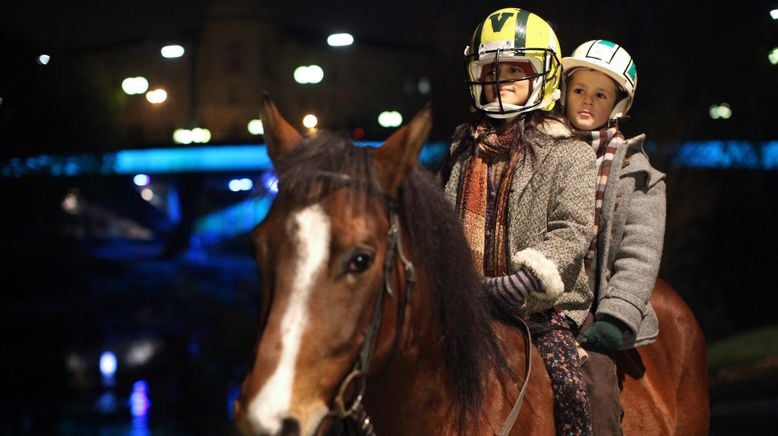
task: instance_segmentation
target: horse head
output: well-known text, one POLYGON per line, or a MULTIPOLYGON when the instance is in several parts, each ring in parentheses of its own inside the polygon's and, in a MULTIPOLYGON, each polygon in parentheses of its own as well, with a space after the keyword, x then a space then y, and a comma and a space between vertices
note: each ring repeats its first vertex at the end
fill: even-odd
POLYGON ((260 273, 262 300, 255 357, 241 388, 241 394, 234 407, 238 428, 245 434, 314 434, 329 417, 339 418, 359 412, 365 381, 371 370, 387 360, 395 340, 395 322, 402 317, 398 295, 390 295, 391 304, 382 304, 393 288, 400 288, 413 273, 397 265, 408 267, 405 259, 400 260, 402 247, 392 210, 403 182, 415 166, 431 125, 429 108, 422 109, 410 123, 390 136, 381 147, 374 149, 358 148, 345 138, 326 132, 306 139, 286 121, 271 100, 265 95, 261 112, 268 152, 279 176, 279 192, 265 220, 252 231, 252 249, 260 273))

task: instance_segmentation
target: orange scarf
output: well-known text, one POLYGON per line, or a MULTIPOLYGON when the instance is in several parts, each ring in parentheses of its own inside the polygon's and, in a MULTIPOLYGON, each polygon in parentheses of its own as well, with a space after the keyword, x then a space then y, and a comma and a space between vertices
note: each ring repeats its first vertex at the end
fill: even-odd
POLYGON ((460 211, 466 238, 470 246, 476 267, 485 276, 500 276, 508 273, 507 248, 507 222, 508 198, 515 168, 521 154, 520 147, 514 145, 523 123, 519 121, 511 122, 496 129, 483 120, 471 128, 473 140, 476 145, 475 154, 467 163, 464 169, 458 207, 460 211))

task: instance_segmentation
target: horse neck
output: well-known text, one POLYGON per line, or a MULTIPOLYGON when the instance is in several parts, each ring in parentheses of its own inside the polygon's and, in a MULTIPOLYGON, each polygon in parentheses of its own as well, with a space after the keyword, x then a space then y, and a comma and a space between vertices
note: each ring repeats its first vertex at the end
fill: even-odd
MULTIPOLYGON (((367 409, 379 434, 428 434, 439 433, 448 434, 455 433, 456 420, 450 419, 456 412, 455 394, 450 384, 440 337, 440 330, 431 295, 429 277, 425 271, 418 270, 412 296, 409 303, 405 308, 405 318, 397 342, 397 349, 392 351, 385 348, 388 341, 383 341, 384 345, 377 353, 387 356, 387 360, 368 383, 366 399, 367 409)), ((394 324, 397 318, 397 300, 404 297, 405 288, 386 308, 384 322, 394 324)))

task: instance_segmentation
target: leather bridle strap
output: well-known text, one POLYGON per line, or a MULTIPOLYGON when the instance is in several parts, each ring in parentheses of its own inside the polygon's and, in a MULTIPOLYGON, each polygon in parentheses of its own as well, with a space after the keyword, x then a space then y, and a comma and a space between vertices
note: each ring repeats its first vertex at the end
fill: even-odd
POLYGON ((386 255, 383 267, 384 279, 384 288, 379 294, 374 308, 371 322, 357 360, 352 370, 343 380, 333 401, 333 409, 327 414, 342 419, 349 418, 357 424, 360 434, 371 436, 375 435, 372 423, 364 407, 363 398, 366 387, 366 379, 375 348, 382 319, 383 308, 386 295, 395 296, 391 283, 395 256, 399 256, 405 269, 406 274, 406 288, 405 297, 398 305, 398 317, 392 353, 394 352, 403 323, 405 308, 409 301, 410 295, 415 279, 415 270, 412 264, 406 257, 402 247, 396 200, 388 200, 388 216, 390 227, 388 231, 386 255), (353 398, 348 406, 347 396, 353 398), (353 387, 355 391, 349 389, 353 387))
POLYGON ((506 436, 511 432, 520 411, 529 381, 532 367, 531 360, 531 352, 532 348, 531 343, 531 332, 529 327, 523 319, 517 318, 521 323, 525 330, 527 335, 525 339, 525 378, 521 388, 519 394, 509 415, 506 419, 497 435, 502 436, 506 436))

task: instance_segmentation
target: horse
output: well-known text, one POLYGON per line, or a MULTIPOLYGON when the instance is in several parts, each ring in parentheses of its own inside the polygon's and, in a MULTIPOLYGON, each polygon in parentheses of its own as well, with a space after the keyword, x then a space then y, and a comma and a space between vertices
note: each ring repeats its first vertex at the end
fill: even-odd
POLYGON ((665 280, 658 278, 650 299, 659 320, 660 332, 655 342, 616 354, 617 369, 622 390, 621 401, 625 412, 623 424, 624 434, 699 435, 708 435, 710 423, 710 409, 706 344, 702 330, 690 308, 677 292, 665 280))
MULTIPOLYGON (((379 148, 358 148, 346 136, 324 131, 306 139, 285 120, 269 97, 263 96, 261 113, 268 152, 279 177, 279 191, 266 218, 251 232, 252 252, 259 270, 262 290, 254 357, 234 405, 236 427, 243 435, 373 434, 555 434, 551 384, 542 359, 532 345, 528 333, 493 314, 482 288, 480 275, 474 268, 459 220, 435 177, 416 163, 432 122, 429 106, 419 111, 408 124, 395 132, 379 148)), ((634 400, 651 413, 642 413, 634 428, 643 434, 704 434, 707 430, 686 427, 687 433, 677 433, 674 424, 683 405, 674 393, 689 376, 659 377, 672 372, 673 358, 664 359, 640 351, 637 362, 631 362, 639 369, 644 363, 645 374, 624 373, 625 433, 632 433, 634 400)), ((658 341, 654 351, 663 358, 669 351, 658 341)), ((671 313, 674 309, 672 297, 667 299, 671 313)))

